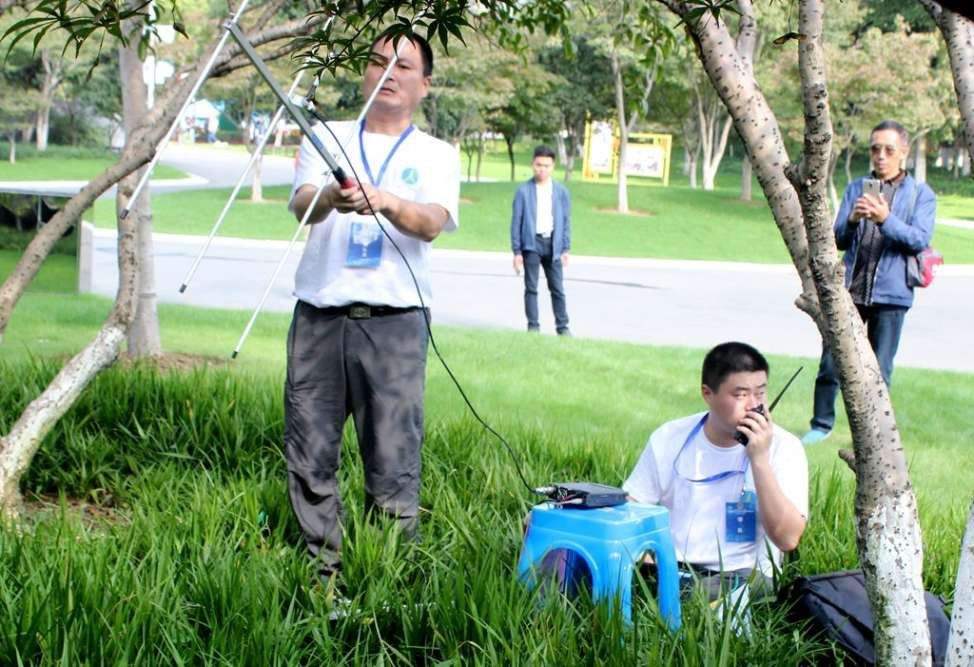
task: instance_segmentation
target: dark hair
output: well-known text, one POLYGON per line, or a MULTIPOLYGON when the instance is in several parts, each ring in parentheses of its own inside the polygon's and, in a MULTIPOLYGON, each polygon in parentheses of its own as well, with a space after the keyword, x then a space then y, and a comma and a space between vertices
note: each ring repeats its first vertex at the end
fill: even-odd
POLYGON ((870 134, 880 131, 892 130, 897 133, 902 143, 907 146, 909 145, 909 134, 905 127, 896 121, 887 119, 882 121, 872 129, 870 134))
POLYGON ((534 150, 533 155, 533 159, 541 157, 547 157, 555 160, 555 153, 549 146, 545 145, 538 145, 534 150))
MULTIPOLYGON (((408 39, 419 49, 423 63, 423 75, 427 77, 432 76, 433 71, 434 59, 432 48, 427 40, 415 32, 409 35, 404 35, 403 38, 408 39)), ((370 48, 370 52, 374 50, 377 44, 392 39, 395 43, 395 37, 390 33, 389 29, 379 34, 372 43, 370 48)))
POLYGON ((704 360, 702 370, 702 384, 716 392, 729 374, 740 372, 769 372, 769 367, 766 359, 757 349, 744 343, 736 342, 729 342, 718 345, 709 351, 704 360))

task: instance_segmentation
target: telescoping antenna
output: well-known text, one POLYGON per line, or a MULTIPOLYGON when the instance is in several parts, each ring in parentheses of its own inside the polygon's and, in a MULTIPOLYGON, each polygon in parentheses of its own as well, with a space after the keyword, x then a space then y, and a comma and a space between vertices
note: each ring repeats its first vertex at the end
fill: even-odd
POLYGON ((331 172, 344 189, 354 187, 354 181, 348 177, 314 132, 302 112, 298 109, 281 88, 272 75, 265 64, 237 24, 231 21, 226 24, 227 31, 235 40, 261 76, 270 87, 273 93, 278 99, 325 162, 331 172))
MULTIPOLYGON (((261 155, 268 140, 282 118, 286 108, 280 104, 271 120, 265 132, 259 139, 246 166, 240 175, 235 186, 198 254, 179 287, 179 292, 184 293, 192 280, 203 258, 208 251, 213 240, 225 219, 244 182, 257 160, 261 155)), ((287 94, 290 99, 304 75, 303 70, 298 72, 287 94)))
MULTIPOLYGON (((217 58, 224 47, 230 34, 229 26, 227 27, 183 104, 166 133, 162 138, 156 148, 154 155, 145 169, 125 207, 119 215, 120 219, 124 220, 130 212, 132 203, 135 202, 148 181, 150 175, 167 145, 178 123, 182 120, 187 109, 192 104, 197 93, 209 74, 217 58)), ((236 12, 226 26, 236 25, 246 8, 250 0, 243 0, 236 12)))
MULTIPOLYGON (((352 187, 358 180, 354 167, 349 160, 349 167, 356 180, 346 180, 344 173, 337 165, 334 158, 326 151, 321 141, 299 111, 284 94, 259 56, 236 26, 229 24, 228 29, 262 77, 269 85, 282 104, 293 117, 301 130, 325 161, 337 181, 345 188, 352 187)), ((509 443, 479 415, 455 376, 440 353, 433 336, 427 313, 424 318, 432 347, 475 418, 502 443, 513 460, 516 471, 522 483, 529 492, 547 495, 543 489, 534 489, 527 481, 522 470, 522 463, 509 443)), ((297 238, 304 227, 326 185, 322 184, 317 190, 294 235, 264 292, 258 305, 231 356, 236 358, 297 238)), ((387 67, 364 106, 351 133, 344 143, 338 145, 344 154, 344 148, 355 135, 379 91, 398 61, 400 44, 396 49, 387 67)), ((619 504, 614 495, 612 502, 595 492, 607 487, 585 484, 579 485, 587 496, 584 506, 595 506, 594 501, 602 504, 619 504)), ((419 287, 410 267, 414 285, 419 293, 419 287)), ((399 251, 408 269, 409 263, 400 249, 399 251)), ((374 210, 371 211, 378 224, 382 227, 374 210)), ((340 141, 331 133, 335 142, 340 141)), ((389 237, 393 244, 398 249, 393 239, 389 237)), ((422 303, 422 295, 420 291, 419 296, 422 303)))
MULTIPOLYGON (((328 152, 320 139, 314 132, 302 113, 284 93, 260 57, 246 38, 235 25, 229 24, 228 30, 274 93, 319 154, 343 189, 353 187, 356 183, 345 174, 332 155, 328 152)), ((278 277, 302 231, 305 227, 319 199, 327 184, 323 183, 317 190, 269 281, 231 356, 231 360, 236 358, 254 325, 278 277)), ((390 75, 398 60, 398 47, 360 113, 352 130, 341 147, 347 145, 355 135, 357 129, 363 121, 383 84, 390 75)))

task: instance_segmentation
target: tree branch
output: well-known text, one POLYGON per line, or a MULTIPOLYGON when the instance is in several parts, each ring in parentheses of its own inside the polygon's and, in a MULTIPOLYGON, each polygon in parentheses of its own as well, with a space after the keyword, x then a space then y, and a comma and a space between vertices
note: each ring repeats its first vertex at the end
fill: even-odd
POLYGON ((974 663, 974 642, 970 641, 974 633, 974 601, 971 596, 974 589, 974 504, 971 504, 961 548, 950 626, 950 633, 947 646, 945 664, 949 667, 958 667, 974 663))
MULTIPOLYGON (((159 143, 171 125, 179 109, 183 105, 208 58, 201 58, 194 67, 173 79, 175 83, 146 117, 145 123, 135 130, 133 141, 125 147, 117 162, 95 177, 76 195, 42 228, 36 233, 13 270, 0 287, 0 342, 16 304, 54 245, 80 218, 98 197, 123 178, 151 160, 159 143)), ((301 19, 255 33, 249 37, 255 45, 292 37, 310 30, 319 20, 306 21, 301 19)), ((216 65, 225 65, 241 52, 238 45, 231 43, 216 61, 216 65)), ((215 41, 207 53, 212 52, 216 45, 215 41)))
POLYGON ((947 45, 956 95, 963 123, 964 135, 969 154, 974 162, 974 21, 942 7, 940 3, 929 0, 919 0, 938 26, 947 45))
POLYGON ((742 65, 749 76, 753 76, 754 56, 757 44, 758 36, 757 25, 751 0, 738 0, 737 5, 740 16, 739 30, 736 41, 736 49, 741 58, 742 65))
POLYGON ((800 299, 804 311, 809 313, 821 329, 821 318, 817 307, 818 297, 809 263, 808 244, 797 194, 783 172, 790 162, 775 115, 753 77, 747 76, 747 69, 736 50, 735 40, 729 34, 726 23, 706 19, 695 22, 687 18, 685 5, 671 0, 656 0, 676 11, 686 23, 690 38, 697 46, 697 53, 711 82, 734 120, 734 127, 746 145, 757 178, 767 199, 777 225, 801 280, 802 292, 800 299))

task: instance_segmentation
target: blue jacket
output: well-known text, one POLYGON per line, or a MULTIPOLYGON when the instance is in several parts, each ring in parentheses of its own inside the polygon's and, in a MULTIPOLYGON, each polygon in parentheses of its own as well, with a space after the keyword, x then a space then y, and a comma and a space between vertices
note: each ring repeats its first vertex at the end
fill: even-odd
MULTIPOLYGON (((930 244, 935 224, 936 200, 934 193, 926 184, 918 184, 908 173, 895 192, 889 217, 879 228, 883 241, 882 250, 873 281, 871 303, 911 307, 913 302, 913 288, 906 283, 907 257, 918 253, 930 244)), ((845 284, 848 289, 851 283, 860 242, 864 233, 865 224, 849 224, 849 216, 857 199, 862 195, 864 177, 851 182, 846 188, 834 226, 836 243, 839 250, 844 250, 845 284)))
MULTIPOLYGON (((518 188, 514 198, 511 225, 511 246, 514 254, 520 254, 525 251, 535 251, 537 198, 535 180, 532 178, 518 188)), ((553 256, 557 257, 570 250, 571 231, 570 220, 571 205, 569 192, 562 184, 552 181, 553 202, 552 207, 553 222, 552 243, 553 256)))

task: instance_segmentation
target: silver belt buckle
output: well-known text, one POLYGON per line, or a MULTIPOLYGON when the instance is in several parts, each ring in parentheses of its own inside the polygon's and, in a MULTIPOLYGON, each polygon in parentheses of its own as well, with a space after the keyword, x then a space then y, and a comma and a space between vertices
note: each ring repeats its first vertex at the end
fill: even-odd
POLYGON ((370 306, 363 304, 356 304, 358 305, 353 305, 349 308, 348 317, 351 319, 367 319, 371 318, 371 311, 370 306))

